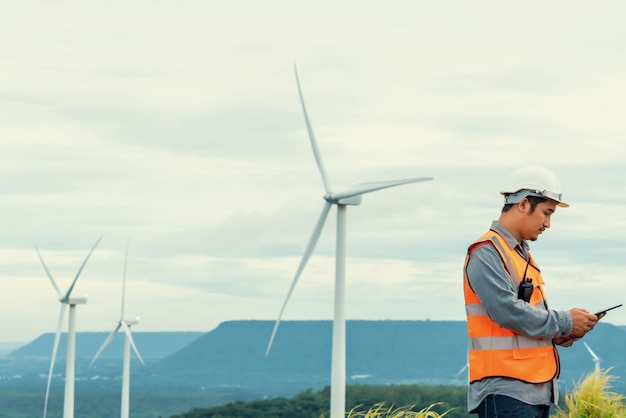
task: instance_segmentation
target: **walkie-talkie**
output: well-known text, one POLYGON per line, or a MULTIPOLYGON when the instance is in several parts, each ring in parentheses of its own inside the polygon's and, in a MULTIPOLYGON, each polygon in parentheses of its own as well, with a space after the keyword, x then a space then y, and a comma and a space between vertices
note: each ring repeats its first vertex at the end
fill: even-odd
POLYGON ((525 301, 526 303, 530 302, 531 296, 533 292, 534 287, 532 283, 532 278, 526 278, 521 281, 518 290, 518 298, 525 301))
POLYGON ((526 267, 524 271, 523 279, 520 283, 518 290, 518 299, 524 300, 525 302, 529 303, 533 292, 534 287, 532 283, 532 278, 527 278, 526 275, 528 268, 530 264, 530 257, 529 255, 526 267))

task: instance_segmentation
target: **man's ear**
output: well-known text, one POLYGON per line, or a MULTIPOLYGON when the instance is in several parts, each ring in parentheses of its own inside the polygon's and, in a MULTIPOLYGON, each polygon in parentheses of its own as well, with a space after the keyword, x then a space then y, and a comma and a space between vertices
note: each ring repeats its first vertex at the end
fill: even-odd
POLYGON ((527 198, 524 198, 517 204, 519 209, 523 212, 526 212, 527 208, 529 207, 530 203, 527 198))

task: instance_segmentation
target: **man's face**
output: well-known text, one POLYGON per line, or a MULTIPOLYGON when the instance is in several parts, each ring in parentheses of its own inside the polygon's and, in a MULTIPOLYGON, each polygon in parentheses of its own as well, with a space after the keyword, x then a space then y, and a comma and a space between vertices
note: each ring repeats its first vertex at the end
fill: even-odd
POLYGON ((546 229, 550 227, 551 217, 556 210, 557 202, 551 200, 547 200, 538 204, 532 214, 530 211, 530 204, 527 200, 525 203, 526 218, 523 229, 523 239, 533 241, 537 240, 540 234, 546 229))

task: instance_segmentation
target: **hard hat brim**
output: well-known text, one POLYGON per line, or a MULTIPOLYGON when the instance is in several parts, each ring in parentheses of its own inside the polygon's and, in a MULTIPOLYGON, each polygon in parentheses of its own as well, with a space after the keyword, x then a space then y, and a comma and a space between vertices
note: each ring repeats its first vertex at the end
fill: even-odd
POLYGON ((542 191, 530 190, 526 189, 522 189, 515 192, 501 192, 502 195, 504 195, 505 204, 513 204, 518 203, 525 198, 529 196, 533 196, 540 197, 554 201, 557 203, 557 206, 565 208, 569 207, 569 205, 561 200, 561 195, 559 194, 544 190, 542 191))

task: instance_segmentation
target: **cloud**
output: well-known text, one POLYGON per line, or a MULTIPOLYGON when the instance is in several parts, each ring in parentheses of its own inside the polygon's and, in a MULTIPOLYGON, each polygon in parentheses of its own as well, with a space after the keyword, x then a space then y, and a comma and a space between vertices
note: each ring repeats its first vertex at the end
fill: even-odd
MULTIPOLYGON (((61 287, 68 285, 93 242, 104 234, 75 289, 91 298, 79 312, 79 329, 108 331, 118 312, 126 239, 131 236, 128 273, 129 313, 142 317, 142 330, 207 330, 226 319, 275 319, 323 204, 324 188, 311 150, 296 88, 293 66, 296 62, 307 107, 333 189, 361 182, 430 176, 435 180, 367 194, 360 206, 348 208, 347 309, 349 318, 462 319, 461 270, 466 248, 498 216, 503 199, 497 194, 507 173, 531 162, 557 171, 570 208, 556 212, 552 226, 532 248, 549 281, 551 305, 601 305, 608 293, 619 294, 623 268, 624 156, 619 152, 623 137, 624 61, 621 51, 623 4, 612 2, 590 6, 585 2, 456 4, 400 2, 392 7, 352 2, 319 2, 309 7, 276 0, 262 5, 248 1, 209 6, 202 2, 169 3, 133 2, 121 13, 110 5, 5 3, 1 5, 0 89, 0 193, 3 226, 0 282, 8 291, 1 301, 5 318, 20 317, 20 326, 7 339, 24 339, 53 329, 58 305, 34 249, 37 245, 61 287), (29 295, 19 304, 14 295, 29 295)), ((333 211, 285 315, 293 319, 331 318, 334 273, 335 216, 333 211)), ((615 311, 610 320, 623 323, 625 315, 615 311)))

